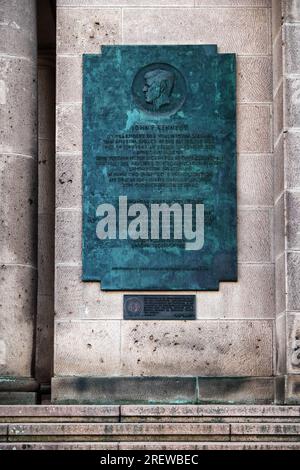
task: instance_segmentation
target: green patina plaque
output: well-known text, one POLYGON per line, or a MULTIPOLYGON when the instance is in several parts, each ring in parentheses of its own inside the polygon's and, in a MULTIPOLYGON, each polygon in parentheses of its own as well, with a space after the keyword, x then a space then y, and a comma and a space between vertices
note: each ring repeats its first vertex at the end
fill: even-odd
POLYGON ((86 54, 83 60, 83 281, 101 281, 101 289, 108 290, 217 290, 221 281, 237 281, 236 196, 236 74, 234 54, 219 54, 215 45, 170 46, 104 46, 100 54, 86 54))

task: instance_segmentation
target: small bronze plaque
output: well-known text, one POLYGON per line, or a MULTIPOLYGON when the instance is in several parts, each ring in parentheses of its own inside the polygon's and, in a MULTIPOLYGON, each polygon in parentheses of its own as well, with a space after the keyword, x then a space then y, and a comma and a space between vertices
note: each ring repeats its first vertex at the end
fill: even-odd
POLYGON ((195 295, 124 295, 124 301, 123 305, 124 311, 124 319, 141 320, 139 319, 150 320, 190 320, 195 319, 195 295))

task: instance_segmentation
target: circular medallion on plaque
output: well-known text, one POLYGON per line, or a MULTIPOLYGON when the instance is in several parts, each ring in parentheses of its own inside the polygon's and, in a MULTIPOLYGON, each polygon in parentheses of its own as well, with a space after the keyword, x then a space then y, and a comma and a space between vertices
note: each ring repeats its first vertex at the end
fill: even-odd
POLYGON ((128 299, 127 297, 125 304, 125 308, 129 315, 130 314, 139 314, 143 312, 143 303, 141 299, 137 297, 129 297, 128 299))
POLYGON ((147 113, 157 116, 161 116, 173 114, 181 108, 186 98, 186 85, 184 77, 178 69, 166 63, 153 63, 141 68, 135 75, 132 85, 132 92, 135 103, 140 109, 147 113))

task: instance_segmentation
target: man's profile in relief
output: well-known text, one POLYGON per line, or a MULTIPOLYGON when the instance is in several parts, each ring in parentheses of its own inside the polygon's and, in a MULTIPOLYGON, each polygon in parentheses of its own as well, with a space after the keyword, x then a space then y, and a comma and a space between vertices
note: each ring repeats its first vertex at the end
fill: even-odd
POLYGON ((145 101, 154 105, 154 110, 159 110, 161 106, 165 105, 170 103, 170 97, 173 89, 174 83, 174 74, 169 71, 161 69, 156 69, 148 72, 144 75, 145 85, 143 91, 145 94, 145 101))

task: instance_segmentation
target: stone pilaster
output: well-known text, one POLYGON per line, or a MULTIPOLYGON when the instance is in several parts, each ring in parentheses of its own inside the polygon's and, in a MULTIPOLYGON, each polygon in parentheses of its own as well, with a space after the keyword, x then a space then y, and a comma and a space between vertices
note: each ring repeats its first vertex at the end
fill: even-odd
POLYGON ((36 298, 36 218, 37 196, 37 93, 36 58, 37 41, 36 36, 36 5, 34 0, 2 0, 0 7, 0 135, 0 174, 1 196, 0 262, 1 268, 0 293, 0 402, 2 392, 4 401, 18 402, 35 400, 35 385, 32 379, 34 375, 34 349, 36 298))
POLYGON ((286 273, 286 369, 287 376, 286 381, 286 403, 300 403, 300 233, 299 229, 300 213, 300 166, 299 162, 300 140, 300 59, 300 0, 283 0, 282 5, 283 66, 283 111, 284 155, 284 187, 285 209, 285 251, 286 273))
POLYGON ((283 385, 282 398, 286 403, 300 403, 300 242, 299 231, 300 209, 300 166, 299 161, 300 139, 300 56, 299 52, 300 38, 300 2, 296 0, 274 0, 272 5, 273 11, 273 64, 274 138, 275 180, 274 190, 275 202, 275 236, 276 274, 276 309, 277 313, 276 322, 276 374, 282 378, 278 381, 283 385))
POLYGON ((35 377, 40 384, 49 384, 51 380, 53 357, 54 298, 54 238, 55 184, 55 53, 51 50, 43 50, 39 52, 38 65, 38 196, 38 254, 37 258, 38 272, 37 312, 36 333, 36 358, 35 377))
POLYGON ((277 402, 284 402, 284 379, 286 372, 286 288, 285 284, 286 276, 285 241, 284 216, 285 206, 284 183, 284 163, 283 142, 284 138, 283 129, 283 90, 282 67, 282 9, 281 0, 273 0, 272 5, 272 29, 273 75, 273 135, 274 157, 274 246, 276 297, 276 313, 275 330, 276 334, 275 349, 275 373, 277 377, 276 388, 276 394, 277 402))

